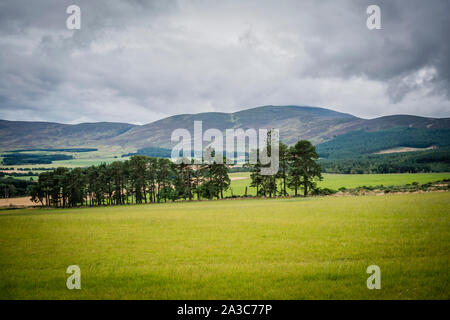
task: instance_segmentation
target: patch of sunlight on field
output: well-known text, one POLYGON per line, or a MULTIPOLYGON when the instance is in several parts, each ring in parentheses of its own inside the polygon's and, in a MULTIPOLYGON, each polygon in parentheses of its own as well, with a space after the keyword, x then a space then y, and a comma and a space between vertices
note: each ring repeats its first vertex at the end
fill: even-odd
POLYGON ((103 163, 109 164, 115 161, 122 161, 127 160, 130 158, 128 157, 121 157, 115 158, 111 157, 113 158, 97 158, 99 159, 94 158, 76 159, 57 161, 53 161, 52 166, 56 168, 57 167, 86 167, 94 165, 97 166, 103 163))
MULTIPOLYGON (((354 188, 364 186, 375 186, 379 185, 390 186, 410 184, 417 181, 420 184, 446 179, 450 179, 450 173, 413 173, 411 174, 357 174, 353 175, 347 174, 323 174, 323 181, 318 182, 318 186, 322 188, 328 188, 336 190, 342 187, 349 188, 354 188)), ((230 174, 230 177, 244 177, 247 179, 235 180, 231 181, 231 189, 224 193, 228 196, 235 195, 244 195, 246 186, 248 195, 256 195, 256 188, 250 187, 251 182, 249 173, 243 173, 234 173, 230 174)))
POLYGON ((69 209, 27 209, 0 211, 0 298, 5 299, 311 299, 448 299, 450 238, 449 193, 418 194, 353 197, 327 197, 266 200, 261 199, 189 202, 168 204, 69 209), (66 268, 74 263, 81 268, 81 290, 66 290, 66 268), (381 290, 368 290, 366 286, 366 267, 373 264, 381 266, 381 290))
POLYGON ((38 181, 38 176, 15 176, 5 175, 4 178, 11 178, 19 180, 28 181, 38 181))

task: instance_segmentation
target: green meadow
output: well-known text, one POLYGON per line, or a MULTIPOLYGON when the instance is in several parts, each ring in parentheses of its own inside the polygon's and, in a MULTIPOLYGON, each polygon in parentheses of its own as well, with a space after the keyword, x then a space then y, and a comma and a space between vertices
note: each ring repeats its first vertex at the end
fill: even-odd
POLYGON ((47 166, 52 167, 68 167, 72 168, 79 167, 97 166, 103 163, 109 164, 115 161, 129 160, 129 157, 120 158, 116 158, 112 157, 110 158, 83 158, 73 159, 69 160, 55 161, 50 165, 47 166))
POLYGON ((5 178, 11 178, 19 180, 30 181, 38 181, 38 177, 36 176, 15 176, 5 175, 5 178), (30 180, 31 179, 33 180, 30 180))
POLYGON ((169 203, 165 204, 69 209, 24 209, 0 211, 0 299, 449 299, 450 197, 448 192, 418 194, 398 194, 379 196, 231 200, 169 203), (66 267, 77 264, 81 270, 81 290, 67 290, 66 285, 66 267), (369 275, 365 272, 369 265, 378 265, 381 270, 381 290, 369 290, 365 284, 369 275))
MULTIPOLYGON (((323 174, 323 180, 318 182, 317 185, 322 188, 329 188, 337 191, 340 187, 353 188, 365 186, 377 186, 381 185, 388 186, 395 186, 409 184, 416 182, 420 184, 424 184, 429 182, 433 182, 446 179, 450 179, 450 173, 411 173, 407 174, 323 174)), ((245 194, 245 189, 247 186, 247 195, 256 195, 256 188, 250 187, 251 182, 250 173, 242 173, 233 173, 229 176, 240 179, 231 181, 231 188, 226 193, 227 196, 233 195, 241 195, 245 194)))

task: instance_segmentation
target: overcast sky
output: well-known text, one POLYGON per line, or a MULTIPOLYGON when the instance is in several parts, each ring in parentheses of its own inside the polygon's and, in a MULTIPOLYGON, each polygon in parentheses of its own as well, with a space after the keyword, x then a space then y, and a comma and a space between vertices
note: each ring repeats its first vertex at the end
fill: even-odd
POLYGON ((176 114, 216 111, 229 112, 264 105, 298 105, 319 106, 368 118, 392 114, 411 114, 434 117, 450 117, 450 0, 415 1, 360 1, 245 0, 77 1, 36 1, 0 0, 0 118, 11 120, 38 120, 71 123, 102 121, 145 123, 176 114), (381 30, 369 30, 366 25, 368 4, 378 4, 381 9, 381 30), (67 8, 71 3, 81 7, 81 30, 66 29, 67 8))

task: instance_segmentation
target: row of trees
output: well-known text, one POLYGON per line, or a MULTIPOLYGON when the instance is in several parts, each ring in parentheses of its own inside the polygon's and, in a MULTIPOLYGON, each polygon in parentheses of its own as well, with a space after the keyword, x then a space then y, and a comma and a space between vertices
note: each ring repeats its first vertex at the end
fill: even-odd
POLYGON ((209 199, 218 198, 223 198, 224 192, 230 185, 227 166, 217 164, 201 165, 174 164, 168 159, 136 155, 125 161, 117 161, 110 164, 103 164, 86 168, 75 168, 71 170, 67 168, 58 168, 54 171, 41 173, 37 184, 32 188, 31 193, 32 200, 45 206, 70 207, 81 205, 91 206, 174 201, 179 199, 192 200, 195 195, 198 200, 205 198, 209 199))
POLYGON ((0 198, 8 198, 25 196, 29 195, 34 186, 34 183, 30 181, 15 179, 11 177, 4 178, 0 176, 0 198))
MULTIPOLYGON (((37 184, 32 187, 31 194, 32 200, 45 206, 63 207, 113 205, 118 205, 134 203, 149 203, 173 201, 180 199, 188 200, 215 199, 223 199, 225 191, 230 188, 229 165, 216 163, 208 164, 176 164, 165 158, 153 158, 140 155, 136 155, 125 161, 117 161, 110 164, 103 164, 86 168, 58 168, 54 171, 41 173, 37 184)), ((280 170, 276 175, 270 176, 261 175, 261 163, 244 165, 251 171, 251 186, 256 188, 258 196, 267 196, 288 195, 287 188, 293 189, 296 196, 301 188, 306 196, 309 190, 315 187, 315 180, 321 179, 321 168, 316 162, 318 156, 314 147, 307 141, 301 141, 289 149, 285 144, 280 144, 280 170)))
POLYGON ((323 172, 330 173, 355 174, 374 174, 397 173, 441 172, 450 172, 450 148, 443 148, 441 149, 424 151, 384 154, 364 155, 348 159, 324 159, 318 160, 323 172))
POLYGON ((263 167, 259 162, 254 165, 244 165, 250 168, 251 187, 256 188, 257 196, 268 196, 270 197, 278 195, 283 196, 289 196, 288 189, 293 190, 296 197, 301 189, 306 197, 310 190, 316 189, 316 181, 322 179, 321 172, 321 168, 317 161, 319 157, 313 145, 308 140, 301 140, 291 147, 280 142, 279 149, 279 170, 277 174, 272 176, 267 176, 261 175, 261 167, 263 167))

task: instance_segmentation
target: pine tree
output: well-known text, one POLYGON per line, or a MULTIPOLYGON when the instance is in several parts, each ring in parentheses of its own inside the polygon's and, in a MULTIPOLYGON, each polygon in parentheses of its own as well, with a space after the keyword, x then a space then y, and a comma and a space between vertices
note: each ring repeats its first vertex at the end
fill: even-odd
POLYGON ((295 190, 295 194, 297 196, 298 188, 302 187, 304 192, 304 196, 307 196, 309 189, 315 188, 315 180, 322 180, 320 165, 316 161, 318 160, 319 156, 316 151, 314 146, 307 140, 301 140, 289 149, 290 166, 289 175, 289 186, 295 190))

